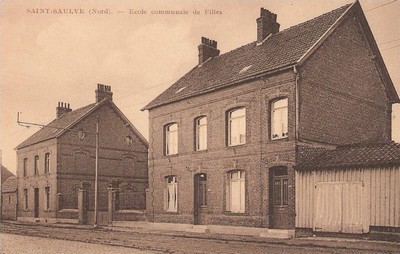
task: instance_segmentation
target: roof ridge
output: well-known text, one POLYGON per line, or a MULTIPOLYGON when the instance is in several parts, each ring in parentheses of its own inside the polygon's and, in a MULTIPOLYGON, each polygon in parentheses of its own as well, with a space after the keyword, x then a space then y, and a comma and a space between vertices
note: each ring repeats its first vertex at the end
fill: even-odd
POLYGON ((316 20, 328 15, 332 14, 332 13, 344 8, 344 9, 347 8, 353 4, 354 3, 350 3, 348 4, 347 4, 332 10, 328 12, 322 14, 313 18, 300 23, 289 27, 283 30, 278 32, 278 33, 272 35, 271 37, 273 37, 289 30, 291 30, 298 27, 299 26, 309 23, 313 22, 316 20))

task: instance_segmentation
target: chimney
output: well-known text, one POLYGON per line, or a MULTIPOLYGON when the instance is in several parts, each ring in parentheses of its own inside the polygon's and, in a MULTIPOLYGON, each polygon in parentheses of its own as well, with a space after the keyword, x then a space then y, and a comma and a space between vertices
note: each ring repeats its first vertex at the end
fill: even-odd
POLYGON ((103 100, 104 99, 111 100, 112 102, 112 97, 113 93, 111 91, 111 86, 109 86, 101 84, 97 84, 96 97, 96 102, 99 102, 103 100))
POLYGON ((62 102, 58 102, 58 105, 56 109, 56 117, 59 118, 66 113, 70 112, 73 110, 71 109, 70 108, 70 104, 68 103, 69 104, 62 102))
POLYGON ((275 33, 279 32, 279 30, 280 24, 276 22, 277 16, 277 15, 264 8, 260 8, 260 17, 256 19, 257 23, 257 43, 260 43, 267 37, 271 34, 275 34, 275 33))
POLYGON ((201 43, 198 47, 199 51, 199 65, 200 65, 210 58, 218 56, 220 52, 221 51, 217 49, 217 41, 211 40, 205 37, 202 37, 201 39, 201 43))

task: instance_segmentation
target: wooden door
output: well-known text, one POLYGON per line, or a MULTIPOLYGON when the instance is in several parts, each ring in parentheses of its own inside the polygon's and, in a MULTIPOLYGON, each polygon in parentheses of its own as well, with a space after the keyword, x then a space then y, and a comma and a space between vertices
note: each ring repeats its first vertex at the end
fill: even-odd
POLYGON ((314 231, 350 233, 362 233, 363 231, 362 194, 362 182, 322 182, 316 184, 315 187, 314 231))
POLYGON ((270 169, 270 228, 281 229, 286 229, 290 227, 289 220, 288 195, 289 186, 289 182, 288 171, 286 167, 278 167, 270 169))
POLYGON ((196 174, 194 178, 194 185, 195 183, 194 190, 194 224, 207 224, 207 218, 206 214, 207 212, 207 175, 203 173, 199 174, 196 174))
POLYGON ((34 191, 34 218, 39 218, 39 188, 35 188, 34 191))

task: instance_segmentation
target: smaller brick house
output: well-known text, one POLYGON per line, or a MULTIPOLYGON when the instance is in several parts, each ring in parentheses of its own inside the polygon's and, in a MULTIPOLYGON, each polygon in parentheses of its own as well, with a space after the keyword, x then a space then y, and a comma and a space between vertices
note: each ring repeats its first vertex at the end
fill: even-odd
POLYGON ((17 211, 17 179, 15 175, 13 174, 6 168, 1 165, 1 193, 2 197, 1 212, 2 219, 7 220, 16 220, 17 216, 16 217, 17 211))
POLYGON ((72 111, 68 103, 59 103, 56 109, 56 119, 17 146, 18 206, 18 220, 57 222, 61 221, 70 222, 92 223, 94 214, 96 141, 96 123, 98 123, 98 218, 102 224, 108 216, 107 212, 109 208, 109 188, 117 191, 114 195, 115 210, 126 212, 145 209, 145 190, 148 186, 147 157, 148 144, 146 140, 112 101, 111 87, 99 84, 96 91, 96 102, 72 111))

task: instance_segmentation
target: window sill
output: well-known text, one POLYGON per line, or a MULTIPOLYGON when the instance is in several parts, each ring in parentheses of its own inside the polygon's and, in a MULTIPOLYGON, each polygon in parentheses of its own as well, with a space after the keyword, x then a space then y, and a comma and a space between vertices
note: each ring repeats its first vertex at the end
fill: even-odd
POLYGON ((164 154, 164 157, 171 157, 169 158, 173 157, 177 157, 180 155, 178 154, 164 154))
POLYGON ((270 141, 272 142, 287 141, 289 140, 289 137, 283 137, 281 138, 274 138, 272 139, 271 137, 270 141))
POLYGON ((228 145, 225 147, 229 148, 233 148, 242 147, 248 144, 246 143, 242 144, 232 145, 228 145))
POLYGON ((164 211, 164 214, 174 215, 178 215, 180 213, 177 211, 164 211))
POLYGON ((193 152, 198 153, 206 153, 209 151, 206 149, 202 150, 196 150, 193 152))
POLYGON ((245 216, 249 215, 245 212, 234 212, 227 211, 223 212, 224 215, 233 216, 245 216))

